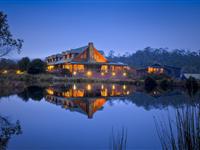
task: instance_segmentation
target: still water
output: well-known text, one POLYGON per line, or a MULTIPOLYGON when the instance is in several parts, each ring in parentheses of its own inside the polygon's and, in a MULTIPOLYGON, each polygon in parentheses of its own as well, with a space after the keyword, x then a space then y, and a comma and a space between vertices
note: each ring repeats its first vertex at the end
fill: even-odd
POLYGON ((168 89, 166 90, 156 89, 147 92, 141 87, 137 87, 129 85, 107 84, 93 84, 85 83, 83 84, 76 84, 56 85, 47 87, 33 86, 27 87, 22 90, 10 89, 10 94, 1 94, 0 103, 0 126, 5 126, 5 122, 9 122, 10 128, 14 128, 8 136, 3 135, 3 130, 0 130, 0 135, 1 137, 0 144, 2 148, 18 150, 45 149, 103 149, 109 149, 111 144, 113 132, 120 135, 123 128, 127 131, 127 136, 126 149, 161 149, 160 141, 157 134, 155 124, 155 118, 165 120, 165 117, 169 114, 173 117, 176 108, 183 107, 187 105, 193 105, 194 103, 198 103, 199 94, 191 98, 184 89, 168 89))

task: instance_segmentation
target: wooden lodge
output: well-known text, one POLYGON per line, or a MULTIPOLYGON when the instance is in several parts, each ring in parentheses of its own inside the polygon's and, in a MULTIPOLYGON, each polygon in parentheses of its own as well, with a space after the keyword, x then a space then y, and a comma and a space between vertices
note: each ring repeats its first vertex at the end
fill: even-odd
POLYGON ((61 73, 67 76, 74 77, 86 77, 101 78, 105 78, 126 79, 129 68, 128 66, 122 63, 117 63, 111 62, 105 58, 103 52, 98 50, 94 47, 93 43, 90 43, 86 46, 75 49, 71 49, 63 52, 59 54, 53 55, 46 58, 47 66, 47 71, 53 73, 61 73))

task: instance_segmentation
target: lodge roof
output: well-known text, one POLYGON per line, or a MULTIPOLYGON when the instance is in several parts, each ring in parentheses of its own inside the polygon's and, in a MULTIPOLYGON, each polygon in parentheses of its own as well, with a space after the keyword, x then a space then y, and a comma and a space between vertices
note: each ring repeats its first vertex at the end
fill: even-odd
MULTIPOLYGON (((83 46, 78 48, 71 49, 64 51, 61 53, 51 55, 46 58, 51 57, 58 56, 58 57, 63 55, 61 54, 70 53, 81 53, 86 49, 88 48, 88 44, 87 46, 83 46)), ((104 55, 104 51, 102 50, 98 50, 99 53, 103 55, 104 55)))
POLYGON ((70 60, 60 60, 55 62, 49 63, 47 64, 51 65, 55 65, 64 63, 77 64, 100 64, 103 65, 101 64, 110 65, 122 66, 126 66, 128 65, 123 63, 117 62, 109 62, 105 63, 91 62, 74 62, 70 60))
POLYGON ((80 53, 84 51, 88 46, 83 46, 78 48, 67 50, 68 51, 64 51, 65 54, 65 52, 70 53, 80 53))
POLYGON ((46 57, 46 62, 47 60, 48 65, 54 65, 66 63, 77 64, 103 64, 112 65, 127 66, 127 64, 125 64, 118 62, 110 62, 105 58, 104 53, 102 50, 98 50, 94 47, 92 42, 90 42, 87 46, 83 46, 78 48, 66 50, 61 53, 54 55, 52 55, 48 57, 46 57), (68 55, 68 54, 72 54, 73 55, 68 55))

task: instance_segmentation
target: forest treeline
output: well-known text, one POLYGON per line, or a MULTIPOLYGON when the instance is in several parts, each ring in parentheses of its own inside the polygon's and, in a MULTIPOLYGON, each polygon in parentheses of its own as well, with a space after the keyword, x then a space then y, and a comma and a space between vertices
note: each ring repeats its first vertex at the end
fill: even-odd
POLYGON ((142 50, 139 50, 134 53, 130 54, 131 53, 125 53, 124 55, 120 55, 116 56, 112 50, 109 53, 108 58, 113 61, 118 62, 122 62, 127 64, 137 69, 140 68, 157 63, 164 65, 168 65, 176 67, 181 67, 183 72, 192 73, 200 73, 200 50, 196 51, 197 52, 181 49, 169 50, 166 48, 154 48, 148 47, 142 50))

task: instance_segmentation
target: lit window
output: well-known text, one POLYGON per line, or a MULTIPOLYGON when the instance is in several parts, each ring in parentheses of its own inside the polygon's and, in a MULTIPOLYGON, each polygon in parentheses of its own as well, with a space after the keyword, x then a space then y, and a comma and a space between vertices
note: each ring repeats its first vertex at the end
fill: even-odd
POLYGON ((107 72, 108 70, 108 66, 106 65, 102 65, 101 67, 101 71, 107 72))
POLYGON ((49 95, 53 95, 54 93, 55 92, 51 89, 47 89, 46 91, 49 95))
POLYGON ((51 65, 46 68, 50 71, 54 69, 54 67, 55 66, 51 65))

